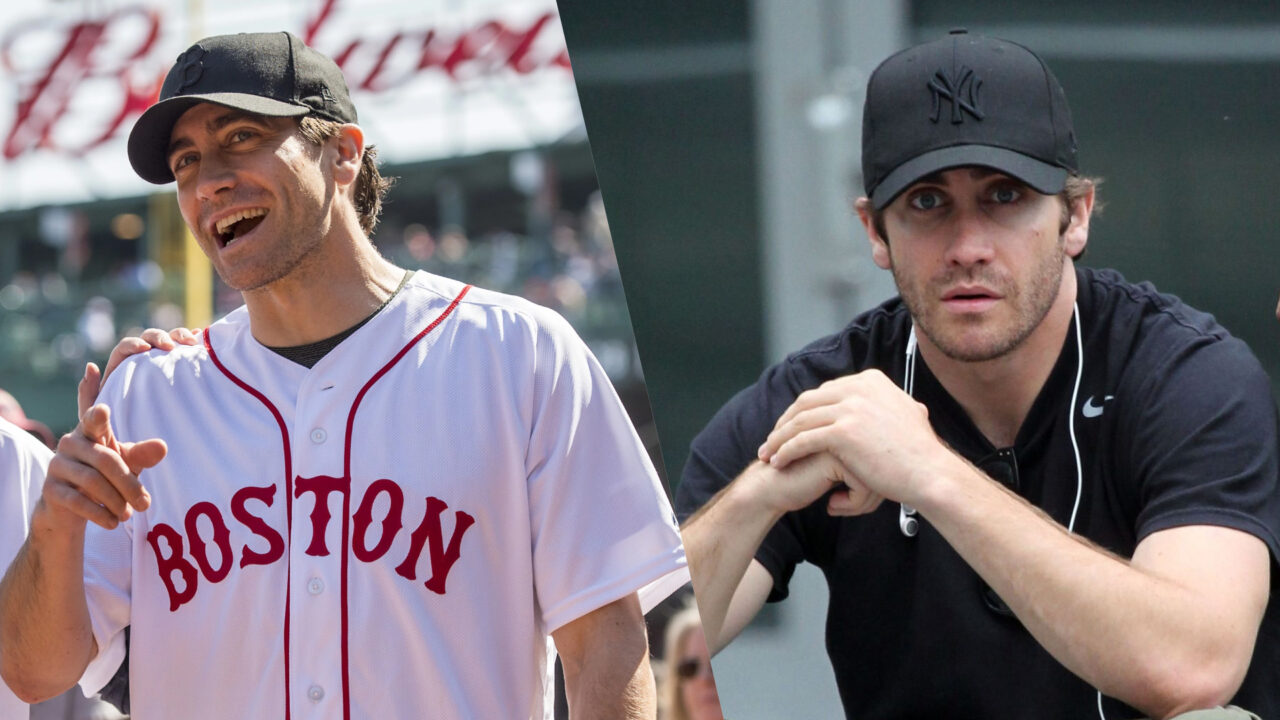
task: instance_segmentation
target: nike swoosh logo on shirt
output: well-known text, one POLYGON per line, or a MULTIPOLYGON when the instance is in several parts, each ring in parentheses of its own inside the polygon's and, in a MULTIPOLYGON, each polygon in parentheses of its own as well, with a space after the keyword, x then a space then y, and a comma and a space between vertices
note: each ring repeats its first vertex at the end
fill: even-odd
POLYGON ((1115 397, 1111 395, 1106 395, 1103 400, 1101 405, 1094 403, 1095 398, 1090 396, 1082 407, 1082 414, 1087 418, 1095 418, 1103 414, 1105 408, 1105 404, 1115 397))

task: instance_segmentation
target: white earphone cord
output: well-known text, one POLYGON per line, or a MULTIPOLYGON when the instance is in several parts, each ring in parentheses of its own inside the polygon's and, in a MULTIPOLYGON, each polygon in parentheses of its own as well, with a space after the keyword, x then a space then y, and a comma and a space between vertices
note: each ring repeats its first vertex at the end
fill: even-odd
MULTIPOLYGON (((1077 475, 1077 491, 1067 529, 1073 533, 1083 492, 1083 471, 1078 442, 1076 438, 1074 420, 1079 388, 1082 380, 1084 359, 1082 331, 1078 303, 1073 303, 1073 314, 1077 344, 1077 370, 1068 411, 1068 423, 1077 475)), ((914 397, 914 382, 917 339, 913 322, 910 332, 906 349, 906 358, 903 389, 909 396, 914 397)), ((899 524, 901 532, 908 537, 914 537, 918 531, 918 521, 914 516, 917 511, 905 504, 900 504, 899 524)), ((1097 709, 1100 720, 1106 720, 1101 691, 1097 689, 1097 709)))

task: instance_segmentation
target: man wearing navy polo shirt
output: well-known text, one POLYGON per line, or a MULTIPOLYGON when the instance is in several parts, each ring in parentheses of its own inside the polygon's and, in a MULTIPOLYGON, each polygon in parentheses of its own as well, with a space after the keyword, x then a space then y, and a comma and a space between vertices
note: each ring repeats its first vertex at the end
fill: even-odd
MULTIPOLYGON (((892 272, 900 295, 776 364, 723 408, 694 442, 677 498, 688 552, 708 638, 716 649, 729 642, 767 601, 784 599, 797 562, 820 566, 831 588, 827 645, 847 715, 863 719, 916 717, 1161 718, 1234 703, 1266 717, 1280 717, 1280 623, 1269 600, 1280 535, 1276 412, 1267 378, 1248 348, 1207 315, 1116 273, 1075 266, 1087 243, 1095 182, 1079 174, 1076 141, 1064 92, 1039 57, 1017 44, 957 31, 940 40, 905 50, 882 63, 868 83, 863 132, 865 196, 856 203, 877 265, 892 272)), ((1234 708, 1211 717, 1248 717, 1234 708)))

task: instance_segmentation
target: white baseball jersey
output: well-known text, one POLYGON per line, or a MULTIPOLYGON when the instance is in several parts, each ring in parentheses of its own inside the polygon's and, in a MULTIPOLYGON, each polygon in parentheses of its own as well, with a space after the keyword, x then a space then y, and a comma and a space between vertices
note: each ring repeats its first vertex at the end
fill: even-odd
POLYGON ((124 655, 122 629, 131 624, 130 679, 132 718, 551 718, 552 697, 550 632, 595 609, 687 568, 677 528, 660 482, 606 375, 562 317, 530 303, 418 271, 381 312, 308 370, 255 342, 243 307, 207 329, 204 346, 131 357, 112 377, 103 392, 119 439, 163 437, 170 448, 166 460, 142 475, 154 504, 113 532, 91 527, 86 543, 86 579, 93 630, 101 651, 80 683, 90 693, 106 683, 124 655))
MULTIPOLYGON (((47 467, 53 453, 28 432, 6 420, 0 419, 0 573, 5 571, 24 543, 29 530, 31 512, 39 498, 47 467)), ((28 705, 17 698, 7 686, 0 681, 0 720, 26 719, 29 715, 28 705)))

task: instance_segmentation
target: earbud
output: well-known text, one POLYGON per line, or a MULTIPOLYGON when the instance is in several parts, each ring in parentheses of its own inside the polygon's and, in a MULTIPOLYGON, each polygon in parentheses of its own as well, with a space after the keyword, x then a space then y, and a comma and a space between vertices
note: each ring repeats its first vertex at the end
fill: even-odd
POLYGON ((905 504, 900 504, 899 526, 902 534, 907 537, 914 537, 918 532, 919 524, 918 520, 914 517, 916 510, 905 504))

